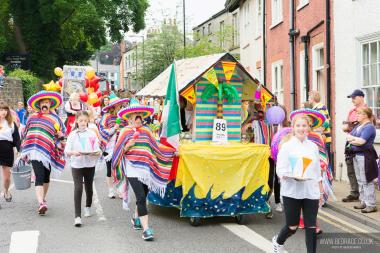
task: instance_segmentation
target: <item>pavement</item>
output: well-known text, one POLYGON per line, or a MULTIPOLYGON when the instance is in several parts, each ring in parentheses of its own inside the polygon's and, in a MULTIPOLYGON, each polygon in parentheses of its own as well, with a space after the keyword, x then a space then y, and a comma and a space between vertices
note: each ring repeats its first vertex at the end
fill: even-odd
POLYGON ((353 208, 354 205, 358 204, 358 202, 342 202, 342 199, 348 195, 350 191, 350 186, 348 182, 344 181, 333 181, 333 190, 336 197, 336 202, 330 198, 327 204, 327 207, 335 211, 348 217, 380 231, 380 190, 376 188, 376 202, 378 211, 373 213, 361 213, 361 211, 353 208))
MULTIPOLYGON (((29 190, 20 191, 12 190, 14 200, 8 204, 0 197, 0 203, 2 207, 0 211, 0 253, 86 253, 103 252, 108 253, 131 252, 145 253, 164 252, 204 252, 211 253, 216 252, 241 253, 272 252, 271 238, 278 233, 285 224, 284 213, 274 212, 273 219, 268 219, 263 215, 246 215, 244 225, 237 225, 233 217, 221 217, 202 219, 199 227, 190 226, 188 218, 181 218, 177 209, 149 205, 149 222, 155 233, 155 242, 146 242, 141 239, 141 231, 132 230, 130 221, 131 213, 121 209, 121 199, 108 199, 105 181, 105 171, 98 171, 94 182, 95 189, 92 218, 83 218, 83 226, 79 228, 74 227, 73 183, 70 170, 66 170, 59 179, 52 181, 47 200, 49 209, 46 216, 38 216, 36 212, 37 206, 33 185, 29 190)), ((340 252, 326 250, 326 245, 339 235, 359 236, 359 232, 369 237, 379 231, 356 220, 346 216, 329 208, 322 208, 318 215, 319 224, 324 233, 318 237, 318 252, 340 252)), ((285 248, 288 252, 306 252, 304 230, 298 230, 296 234, 286 241, 285 248)), ((380 246, 375 250, 350 250, 350 252, 380 252, 380 246)))

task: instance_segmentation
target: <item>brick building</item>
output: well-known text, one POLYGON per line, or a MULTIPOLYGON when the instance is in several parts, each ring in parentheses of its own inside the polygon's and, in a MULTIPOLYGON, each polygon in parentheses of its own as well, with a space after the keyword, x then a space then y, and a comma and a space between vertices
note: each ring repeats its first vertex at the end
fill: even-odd
POLYGON ((332 14, 331 0, 299 0, 295 1, 289 0, 272 0, 267 2, 266 11, 266 78, 267 84, 278 98, 279 102, 283 104, 289 109, 298 108, 301 104, 307 100, 307 91, 313 90, 317 90, 321 93, 324 103, 333 109, 334 79, 332 78, 334 69, 334 54, 332 32, 333 25, 329 23, 326 14, 326 3, 330 4, 330 18, 332 14), (293 19, 290 18, 291 14, 290 5, 293 1, 293 19), (292 58, 291 47, 295 50, 292 63, 292 58), (291 73, 295 73, 291 82, 291 73), (291 46, 291 39, 294 40, 293 46, 291 46), (327 41, 328 32, 331 36, 327 41), (293 20, 293 28, 290 20, 293 20))

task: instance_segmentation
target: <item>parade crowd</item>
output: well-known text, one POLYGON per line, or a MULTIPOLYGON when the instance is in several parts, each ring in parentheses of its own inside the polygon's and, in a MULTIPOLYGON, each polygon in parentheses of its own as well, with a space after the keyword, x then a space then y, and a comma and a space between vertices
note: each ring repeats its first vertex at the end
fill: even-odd
MULTIPOLYGON (((175 149, 161 144, 147 125, 159 119, 161 104, 155 100, 148 106, 134 98, 120 98, 112 93, 108 96, 102 96, 100 108, 88 106, 81 102, 77 93, 72 93, 69 100, 63 105, 66 113, 65 121, 55 112, 62 103, 62 96, 55 92, 41 91, 29 98, 27 109, 21 101, 14 112, 5 102, 0 102, 0 163, 2 174, 2 193, 6 202, 12 202, 12 195, 10 189, 11 168, 19 163, 27 163, 32 165, 37 203, 37 211, 39 215, 46 215, 48 211, 48 200, 47 196, 51 175, 61 172, 66 168, 71 168, 74 185, 74 225, 79 228, 82 224, 82 201, 83 185, 86 195, 84 218, 92 215, 91 209, 93 192, 92 188, 96 167, 101 166, 105 167, 109 199, 122 198, 123 208, 128 209, 130 205, 129 190, 133 191, 136 199, 134 211, 131 220, 133 229, 142 230, 142 239, 153 240, 154 235, 148 221, 147 198, 148 192, 152 191, 162 195, 165 191, 174 157, 179 155, 175 149)), ((270 169, 268 184, 274 196, 275 203, 274 210, 285 213, 285 225, 272 240, 274 252, 283 252, 285 241, 300 228, 305 230, 305 239, 307 252, 316 252, 317 242, 317 234, 322 233, 317 220, 318 211, 328 200, 329 196, 333 197, 332 184, 333 178, 331 134, 329 113, 317 91, 311 91, 307 102, 301 108, 290 113, 289 117, 273 129, 275 135, 282 135, 278 145, 274 147, 272 138, 272 155, 269 159, 270 169), (292 172, 302 165, 299 160, 307 161, 308 169, 304 178, 291 177, 292 172), (273 150, 279 150, 274 155, 273 150)), ((376 135, 372 110, 364 102, 364 93, 360 90, 355 90, 349 96, 354 106, 343 125, 342 130, 347 133, 347 141, 345 150, 347 170, 351 188, 349 195, 342 201, 347 202, 358 201, 354 208, 359 209, 364 213, 376 212, 376 199, 374 178, 377 178, 377 154, 374 148, 374 142, 376 135)), ((242 137, 252 131, 254 141, 259 143, 258 133, 264 121, 264 110, 260 110, 242 112, 242 137)), ((184 131, 192 128, 192 107, 185 103, 181 105, 182 127, 184 131)))

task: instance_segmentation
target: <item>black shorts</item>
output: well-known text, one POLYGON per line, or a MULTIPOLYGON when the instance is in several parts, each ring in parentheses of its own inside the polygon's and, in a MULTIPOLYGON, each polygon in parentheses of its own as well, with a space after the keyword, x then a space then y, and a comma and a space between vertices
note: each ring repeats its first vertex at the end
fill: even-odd
POLYGON ((35 177, 35 186, 43 186, 43 184, 51 182, 50 181, 50 172, 51 172, 50 168, 48 168, 44 167, 43 163, 39 161, 31 161, 32 166, 34 171, 35 177))

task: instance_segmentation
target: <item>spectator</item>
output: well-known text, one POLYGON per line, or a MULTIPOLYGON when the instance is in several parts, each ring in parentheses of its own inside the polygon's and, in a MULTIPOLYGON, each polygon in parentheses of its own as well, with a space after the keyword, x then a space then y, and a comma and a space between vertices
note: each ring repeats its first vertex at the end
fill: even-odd
POLYGON ((376 204, 376 197, 374 180, 378 175, 377 165, 376 161, 378 157, 373 145, 376 135, 376 130, 373 124, 373 116, 371 108, 361 108, 356 111, 358 124, 355 127, 347 137, 347 140, 349 144, 351 156, 353 157, 354 167, 355 173, 359 188, 359 198, 361 203, 353 207, 356 209, 361 209, 361 213, 369 213, 377 211, 376 204))
POLYGON ((5 74, 4 69, 2 65, 0 65, 0 88, 3 88, 4 86, 4 82, 5 74))
MULTIPOLYGON (((348 98, 351 98, 354 106, 349 112, 348 115, 347 120, 343 122, 342 130, 348 133, 353 130, 354 126, 358 124, 357 117, 357 111, 362 108, 366 108, 369 107, 365 104, 364 97, 364 93, 360 90, 354 90, 351 95, 348 96, 348 98)), ((347 168, 347 174, 349 179, 350 185, 351 190, 349 195, 341 200, 344 202, 349 202, 358 201, 359 197, 359 193, 357 179, 355 173, 353 162, 353 158, 350 154, 348 148, 348 143, 346 143, 345 156, 346 154, 345 160, 347 168)))
POLYGON ((18 101, 18 109, 17 107, 16 112, 20 120, 20 123, 23 125, 27 124, 26 123, 27 116, 26 115, 27 113, 24 106, 24 103, 20 101, 19 103, 18 101))

